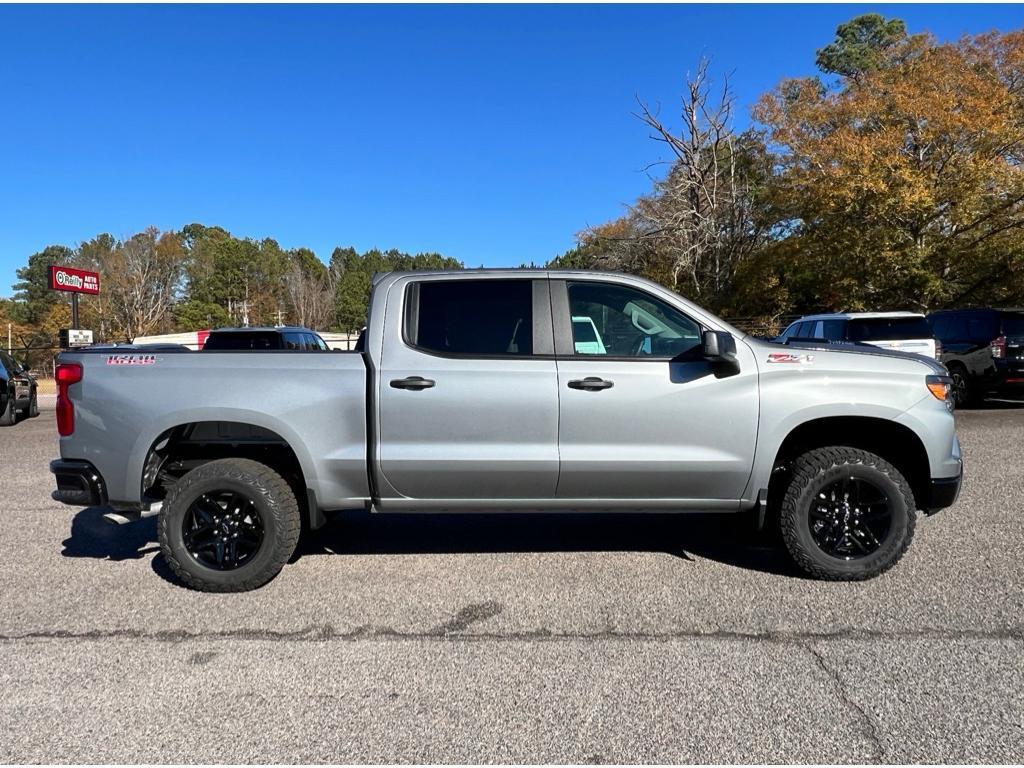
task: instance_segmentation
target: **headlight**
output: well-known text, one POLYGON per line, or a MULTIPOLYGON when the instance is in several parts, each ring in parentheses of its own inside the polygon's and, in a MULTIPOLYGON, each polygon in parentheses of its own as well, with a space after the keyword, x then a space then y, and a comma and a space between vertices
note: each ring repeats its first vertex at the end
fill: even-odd
POLYGON ((953 381, 950 376, 940 375, 928 375, 926 378, 926 386, 930 393, 937 399, 944 402, 948 409, 952 411, 954 407, 953 390, 953 381))

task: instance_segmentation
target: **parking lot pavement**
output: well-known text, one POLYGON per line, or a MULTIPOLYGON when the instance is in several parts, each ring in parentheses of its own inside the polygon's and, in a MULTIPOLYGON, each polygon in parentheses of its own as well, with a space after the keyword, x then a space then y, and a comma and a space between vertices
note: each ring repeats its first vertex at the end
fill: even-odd
POLYGON ((957 414, 968 471, 957 506, 920 522, 909 554, 893 571, 869 583, 831 584, 801 579, 769 540, 751 536, 730 518, 659 515, 443 516, 345 514, 305 543, 302 556, 264 589, 240 595, 202 595, 174 585, 157 553, 153 520, 118 527, 103 521, 101 509, 77 510, 51 501, 47 461, 57 453, 52 404, 44 403, 42 417, 0 431, 2 527, 0 556, 0 761, 169 762, 407 761, 663 762, 1019 762, 1024 754, 1024 570, 1019 557, 1024 536, 1024 409, 1005 405, 957 414))

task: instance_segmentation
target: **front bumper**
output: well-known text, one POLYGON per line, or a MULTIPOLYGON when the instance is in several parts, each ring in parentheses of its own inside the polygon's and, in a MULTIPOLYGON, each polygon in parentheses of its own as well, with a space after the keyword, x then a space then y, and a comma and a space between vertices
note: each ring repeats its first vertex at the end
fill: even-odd
POLYGON ((960 471, 956 476, 945 478, 931 478, 930 485, 929 500, 925 511, 930 514, 953 505, 958 497, 962 483, 963 470, 961 461, 960 471))
POLYGON ((57 459, 50 463, 50 470, 55 476, 57 487, 51 497, 66 504, 78 506, 99 506, 107 504, 106 488, 102 477, 92 464, 86 461, 57 459))

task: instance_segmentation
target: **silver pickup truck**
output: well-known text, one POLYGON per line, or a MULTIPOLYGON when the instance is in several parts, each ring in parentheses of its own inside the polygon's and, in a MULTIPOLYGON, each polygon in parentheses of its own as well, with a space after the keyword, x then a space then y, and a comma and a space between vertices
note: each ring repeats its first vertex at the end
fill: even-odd
POLYGON ((376 278, 361 349, 350 353, 294 352, 80 351, 61 354, 57 371, 60 459, 52 463, 57 499, 73 505, 107 505, 124 517, 157 513, 162 555, 185 585, 206 591, 237 591, 256 588, 273 578, 293 554, 301 529, 321 527, 330 511, 365 507, 377 511, 667 511, 741 514, 777 525, 796 564, 813 577, 838 580, 868 579, 896 564, 911 542, 918 510, 930 513, 954 503, 963 471, 945 368, 927 358, 869 348, 770 343, 754 339, 656 283, 623 274, 551 270, 482 271, 391 273, 376 278))

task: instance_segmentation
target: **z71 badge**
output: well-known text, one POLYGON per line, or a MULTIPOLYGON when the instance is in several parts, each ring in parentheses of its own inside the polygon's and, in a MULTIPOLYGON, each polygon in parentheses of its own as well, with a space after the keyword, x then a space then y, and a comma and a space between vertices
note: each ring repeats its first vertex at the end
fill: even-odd
POLYGON ((767 360, 768 363, 794 363, 799 364, 803 363, 808 364, 813 363, 814 355, 807 355, 791 353, 770 353, 767 360))
POLYGON ((111 355, 107 357, 106 365, 124 365, 128 366, 141 365, 151 365, 156 363, 156 356, 149 354, 123 354, 121 355, 111 355))

